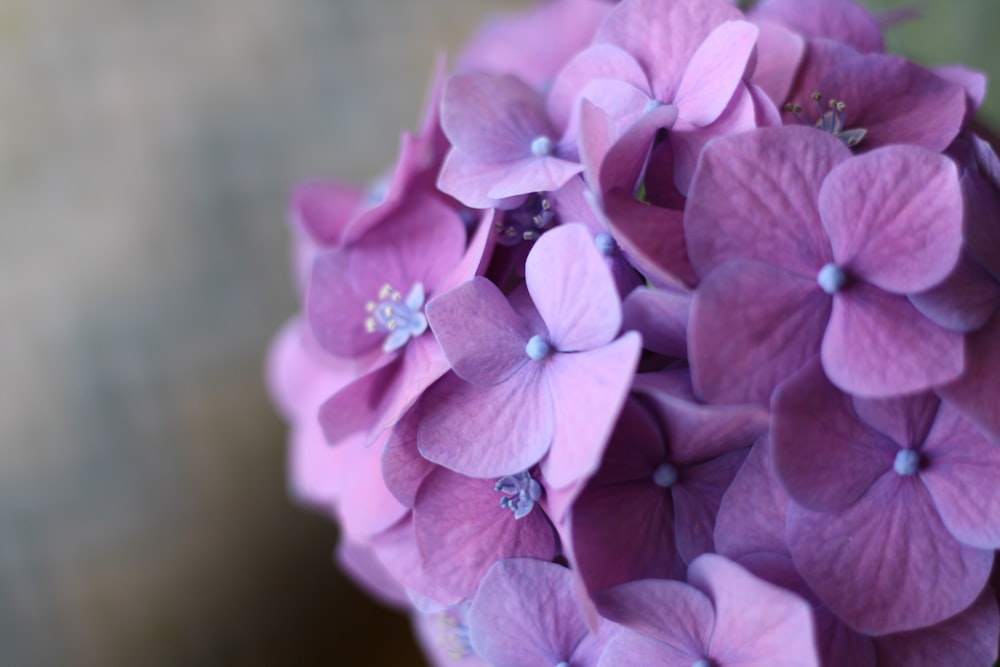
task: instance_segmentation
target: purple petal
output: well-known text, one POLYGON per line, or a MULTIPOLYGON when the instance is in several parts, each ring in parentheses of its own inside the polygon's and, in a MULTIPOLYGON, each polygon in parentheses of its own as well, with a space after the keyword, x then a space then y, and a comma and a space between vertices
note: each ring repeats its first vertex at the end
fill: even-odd
POLYGON ((814 280, 806 280, 763 263, 747 261, 732 261, 713 271, 700 284, 693 300, 688 335, 688 348, 694 384, 698 392, 712 402, 735 403, 753 402, 767 404, 774 388, 819 352, 820 343, 829 314, 829 297, 818 288, 814 280))
POLYGON ((870 428, 886 436, 900 447, 911 448, 921 448, 938 415, 941 403, 937 396, 931 391, 886 399, 865 399, 854 397, 853 402, 854 410, 861 421, 870 428))
POLYGON ((551 156, 539 157, 532 156, 523 159, 507 163, 483 166, 484 173, 489 168, 492 173, 492 185, 487 192, 487 196, 495 201, 530 193, 557 190, 583 169, 581 164, 551 156))
POLYGON ((549 331, 549 342, 557 351, 568 352, 590 349, 610 342, 619 331, 621 324, 621 307, 615 283, 591 235, 583 225, 570 224, 558 227, 541 236, 529 254, 526 262, 525 275, 528 290, 549 331))
POLYGON ((569 660, 588 630, 573 593, 570 570, 554 563, 519 558, 498 562, 485 576, 473 602, 469 618, 470 640, 477 653, 495 667, 523 667, 527 665, 554 665, 569 660))
POLYGON ((827 38, 846 43, 863 52, 881 52, 884 48, 880 24, 864 7, 850 0, 766 0, 756 6, 752 14, 754 19, 765 19, 788 26, 810 39, 827 38))
POLYGON ((971 606, 960 614, 933 626, 909 632, 886 635, 875 640, 879 667, 939 667, 943 665, 989 665, 996 662, 1000 637, 1000 613, 992 587, 987 587, 971 606))
POLYGON ((985 549, 997 549, 1000 544, 1000 447, 993 443, 971 422, 950 406, 944 405, 920 453, 926 458, 925 468, 920 474, 945 524, 954 536, 965 544, 985 549))
POLYGON ((647 667, 654 665, 661 667, 690 667, 700 659, 701 654, 678 649, 661 641, 636 632, 624 631, 609 643, 598 667, 647 667))
POLYGON ((702 554, 714 551, 713 533, 722 498, 732 482, 749 452, 749 446, 695 465, 683 468, 680 482, 671 487, 674 502, 677 548, 685 562, 689 563, 702 554))
POLYGON ((1000 305, 1000 282, 977 262, 963 252, 958 263, 952 272, 942 283, 924 292, 908 295, 911 302, 921 313, 939 325, 951 330, 965 333, 977 330, 983 326, 1000 305))
POLYGON ((602 615, 630 629, 656 639, 668 645, 680 653, 692 656, 691 662, 706 656, 716 617, 710 598, 703 592, 694 587, 679 581, 656 579, 646 579, 627 583, 597 594, 596 601, 602 615))
POLYGON ((315 181, 298 184, 292 195, 290 215, 293 223, 302 229, 314 243, 327 247, 335 247, 342 242, 346 230, 364 199, 364 192, 355 186, 332 182, 315 181))
POLYGON ((832 382, 845 391, 864 397, 880 397, 920 391, 956 378, 963 370, 964 360, 963 338, 960 334, 943 329, 919 313, 905 297, 891 294, 862 283, 834 295, 829 325, 823 338, 821 355, 824 370, 832 382))
POLYGON ((760 36, 757 42, 757 61, 751 81, 762 88, 777 105, 787 101, 791 92, 796 73, 805 56, 806 50, 805 40, 798 34, 777 23, 765 20, 754 20, 760 31, 760 36))
POLYGON ((653 289, 641 287, 631 292, 623 301, 623 330, 637 330, 642 335, 643 347, 668 357, 687 358, 686 344, 688 319, 692 296, 690 292, 670 289, 653 289))
POLYGON ((369 373, 349 384, 326 400, 319 408, 318 418, 327 442, 335 443, 352 434, 371 431, 384 413, 384 399, 391 390, 400 372, 403 363, 398 359, 369 373))
POLYGON ((831 259, 829 244, 817 210, 817 201, 823 180, 833 167, 851 156, 848 148, 831 136, 803 126, 763 129, 717 140, 705 148, 690 189, 685 221, 689 257, 696 272, 703 276, 724 261, 740 258, 764 261, 814 279, 818 270, 831 259))
POLYGON ((722 499, 716 521, 714 536, 716 550, 721 554, 731 558, 738 558, 745 555, 764 552, 787 553, 785 530, 789 501, 788 495, 773 472, 770 441, 765 437, 755 443, 740 470, 722 499))
POLYGON ((834 262, 852 276, 891 292, 908 293, 929 289, 944 279, 957 263, 962 242, 962 196, 955 164, 943 156, 915 146, 891 146, 855 158, 840 165, 829 174, 819 194, 819 207, 833 250, 834 262))
POLYGON ((542 511, 533 511, 518 520, 509 509, 500 506, 501 495, 494 490, 494 481, 470 478, 439 467, 425 481, 418 492, 414 509, 414 528, 424 567, 431 580, 443 592, 438 599, 450 597, 472 598, 491 565, 502 559, 519 556, 548 560, 556 555, 555 533, 542 511))
POLYGON ((541 465, 546 479, 553 487, 560 488, 589 476, 597 469, 606 444, 628 392, 641 349, 641 338, 635 332, 629 332, 611 344, 598 348, 572 354, 554 354, 544 371, 554 400, 555 429, 549 454, 541 465))
POLYGON ((680 117, 695 126, 701 127, 706 126, 718 119, 734 95, 751 59, 759 32, 758 28, 749 22, 733 20, 721 24, 711 32, 693 54, 678 86, 673 102, 678 108, 680 117))
POLYGON ((338 500, 338 514, 343 533, 351 539, 363 540, 390 527, 409 512, 409 508, 401 504, 387 488, 382 479, 382 448, 389 433, 386 433, 369 446, 363 439, 339 445, 350 448, 348 458, 342 462, 343 478, 338 500))
POLYGON ((937 152, 943 151, 958 134, 964 119, 966 107, 965 92, 962 87, 900 57, 872 54, 850 59, 826 73, 819 81, 817 90, 827 97, 845 102, 846 128, 863 128, 867 130, 861 146, 884 146, 890 144, 915 144, 937 152))
POLYGON ((772 438, 775 471, 791 497, 800 504, 812 510, 829 511, 842 509, 857 501, 881 475, 892 469, 895 456, 901 447, 909 444, 894 442, 882 434, 869 428, 858 419, 851 397, 835 388, 826 378, 818 361, 814 360, 776 389, 772 403, 773 417, 772 438))
POLYGON ((442 104, 441 125, 448 138, 458 151, 481 162, 506 162, 532 156, 531 144, 536 137, 545 136, 555 142, 555 133, 548 119, 542 97, 533 89, 515 76, 477 73, 456 74, 446 83, 442 104))
POLYGON ((685 287, 692 285, 697 281, 689 260, 685 243, 683 212, 644 204, 622 190, 614 190, 605 195, 605 207, 609 227, 618 243, 632 264, 655 284, 685 287))
POLYGON ((1000 391, 996 379, 1000 373, 1000 313, 996 313, 982 329, 968 336, 966 344, 966 367, 959 379, 938 389, 939 393, 946 401, 955 406, 987 432, 996 440, 1000 440, 1000 391))
POLYGON ((755 405, 704 405, 682 395, 666 391, 645 391, 650 409, 660 417, 666 439, 669 443, 671 461, 684 466, 696 464, 733 451, 748 447, 769 428, 767 411, 755 405))
POLYGON ((722 665, 741 664, 750 667, 819 667, 819 659, 816 653, 812 614, 809 604, 797 595, 757 578, 738 565, 717 554, 705 554, 694 561, 689 568, 688 580, 710 596, 715 606, 715 628, 712 635, 709 654, 722 665))
POLYGON ((530 360, 525 351, 525 345, 531 334, 498 288, 486 278, 476 277, 462 285, 432 300, 427 307, 427 318, 450 365, 457 375, 468 382, 481 385, 494 385, 508 378, 530 360))
POLYGON ((450 373, 426 391, 420 402, 420 422, 418 432, 418 442, 421 453, 431 461, 469 476, 497 478, 526 470, 539 461, 549 448, 554 432, 552 394, 536 363, 529 364, 500 384, 486 387, 470 384, 450 373))
POLYGON ((862 633, 879 634, 914 629, 936 623, 963 610, 976 598, 988 578, 993 559, 993 552, 964 546, 954 538, 941 521, 929 495, 918 479, 905 479, 891 472, 877 481, 863 498, 847 509, 837 513, 814 513, 794 505, 790 509, 788 523, 789 545, 797 568, 820 599, 848 624, 862 633))
POLYGON ((424 479, 436 468, 434 464, 420 455, 417 445, 418 409, 415 407, 406 413, 393 428, 382 454, 382 473, 386 486, 399 501, 406 506, 412 508, 415 502, 416 493, 424 479))
POLYGON ((600 192, 605 192, 614 188, 620 188, 628 192, 634 191, 638 186, 647 162, 657 134, 660 130, 672 128, 677 120, 677 109, 674 105, 664 104, 647 111, 625 131, 614 135, 616 139, 606 153, 600 165, 598 184, 600 192))

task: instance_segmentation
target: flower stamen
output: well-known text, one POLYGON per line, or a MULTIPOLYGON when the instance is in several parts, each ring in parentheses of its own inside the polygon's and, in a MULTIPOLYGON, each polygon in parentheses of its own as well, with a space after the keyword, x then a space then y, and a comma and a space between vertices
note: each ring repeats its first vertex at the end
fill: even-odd
POLYGON ((500 501, 500 507, 513 511, 515 519, 520 519, 528 515, 532 510, 534 506, 542 497, 543 489, 539 482, 532 478, 528 470, 514 475, 508 475, 497 481, 494 488, 505 496, 500 501))
POLYGON ((402 348, 411 339, 424 333, 429 326, 423 311, 425 295, 422 283, 416 282, 404 300, 401 293, 388 284, 383 284, 377 295, 378 301, 370 301, 364 306, 369 315, 364 322, 367 333, 387 333, 382 349, 388 353, 402 348))

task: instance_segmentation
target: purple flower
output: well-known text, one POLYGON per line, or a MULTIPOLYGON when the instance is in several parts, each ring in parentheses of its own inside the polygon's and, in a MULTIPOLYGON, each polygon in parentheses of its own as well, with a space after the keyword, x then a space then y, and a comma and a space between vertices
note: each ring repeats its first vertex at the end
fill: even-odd
POLYGON ((865 633, 878 634, 910 630, 941 621, 971 605, 987 580, 1000 539, 1000 449, 966 419, 930 393, 880 400, 852 398, 832 387, 815 361, 779 387, 774 397, 772 434, 776 472, 792 498, 787 527, 789 547, 799 572, 819 598, 849 625, 865 633))
POLYGON ((628 333, 616 340, 621 323, 621 306, 614 281, 588 230, 579 225, 563 225, 541 236, 529 254, 526 267, 527 298, 516 298, 513 306, 491 282, 478 277, 429 303, 428 317, 453 371, 428 390, 422 401, 418 438, 421 453, 429 459, 463 474, 493 479, 527 470, 540 461, 544 478, 557 489, 581 480, 595 470, 631 381, 641 344, 638 334, 628 333))
POLYGON ((600 667, 645 667, 656 664, 665 667, 706 667, 735 664, 751 667, 818 667, 811 610, 808 603, 792 593, 759 579, 726 558, 713 554, 704 554, 694 561, 688 569, 688 585, 678 581, 650 579, 624 584, 598 595, 598 607, 603 615, 631 630, 622 633, 609 644, 600 663, 600 667))
POLYGON ((711 401, 767 401, 775 385, 819 353, 829 379, 848 392, 870 396, 884 396, 921 390, 957 377, 963 369, 963 336, 941 328, 914 308, 905 295, 927 290, 943 280, 957 263, 962 241, 962 197, 954 163, 938 154, 914 146, 893 146, 852 158, 849 149, 830 135, 809 128, 787 127, 764 129, 717 141, 704 151, 692 189, 685 218, 689 257, 701 279, 692 307, 688 341, 695 387, 711 401))
POLYGON ((500 561, 492 567, 483 579, 469 612, 469 630, 471 643, 475 651, 494 667, 522 667, 529 665, 552 667, 596 667, 606 644, 616 630, 613 624, 603 620, 596 631, 591 631, 575 595, 573 573, 566 568, 550 562, 520 558, 500 561))

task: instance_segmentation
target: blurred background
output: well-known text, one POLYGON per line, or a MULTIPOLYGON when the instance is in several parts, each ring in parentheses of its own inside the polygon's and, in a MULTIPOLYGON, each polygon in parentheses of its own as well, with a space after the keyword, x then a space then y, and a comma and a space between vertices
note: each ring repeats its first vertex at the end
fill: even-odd
MULTIPOLYGON (((290 184, 310 176, 370 180, 395 158, 400 129, 414 126, 436 51, 454 50, 488 12, 526 6, 518 0, 0 0, 0 666, 420 665, 404 619, 379 609, 340 576, 331 561, 337 531, 327 520, 291 505, 285 490, 283 426, 269 405, 262 381, 262 361, 271 335, 298 307, 290 278, 284 210, 290 184)), ((923 2, 924 20, 892 30, 891 47, 925 64, 963 62, 1000 79, 1000 4, 993 0, 923 2)), ((1000 95, 988 98, 985 120, 1000 126, 1000 95)), ((871 0, 876 9, 905 3, 871 0)))

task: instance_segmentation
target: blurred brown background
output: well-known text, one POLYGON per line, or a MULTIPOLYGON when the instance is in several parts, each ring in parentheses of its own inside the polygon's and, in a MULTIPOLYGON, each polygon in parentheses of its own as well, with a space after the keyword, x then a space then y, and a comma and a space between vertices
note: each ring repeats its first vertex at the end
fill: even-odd
MULTIPOLYGON (((382 612, 341 578, 330 561, 337 534, 329 522, 290 505, 285 492, 283 430, 262 388, 262 359, 271 334, 296 307, 288 260, 284 208, 289 185, 304 177, 372 178, 394 158, 399 131, 415 124, 436 49, 457 46, 487 12, 528 4, 519 0, 0 0, 0 666, 417 665, 405 620, 382 612)), ((1000 77, 997 0, 944 0, 927 8, 924 20, 896 31, 893 47, 925 63, 965 62, 1000 77)), ((1000 121, 1000 99, 991 97, 988 117, 1000 121)))

